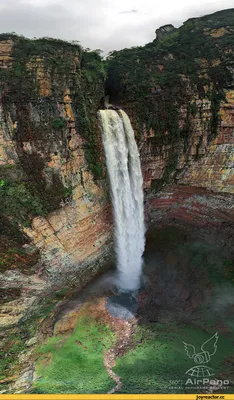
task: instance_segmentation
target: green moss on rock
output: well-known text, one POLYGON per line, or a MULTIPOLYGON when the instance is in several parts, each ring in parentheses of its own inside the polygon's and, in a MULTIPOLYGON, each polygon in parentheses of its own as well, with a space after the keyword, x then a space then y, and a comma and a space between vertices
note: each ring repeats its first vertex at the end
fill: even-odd
POLYGON ((113 382, 108 375, 103 362, 103 355, 106 350, 111 347, 114 337, 110 329, 105 324, 94 319, 93 317, 79 316, 73 333, 67 336, 59 334, 49 339, 47 343, 41 346, 38 350, 39 357, 37 361, 36 371, 39 378, 35 383, 33 391, 35 393, 106 393, 113 387, 113 382))
POLYGON ((1 182, 0 189, 0 193, 1 213, 5 216, 9 218, 12 222, 19 223, 26 226, 30 224, 30 218, 40 215, 47 215, 47 209, 43 205, 42 201, 35 193, 29 182, 25 181, 23 176, 19 179, 20 175, 17 173, 16 168, 7 168, 7 166, 1 166, 0 169, 1 182))

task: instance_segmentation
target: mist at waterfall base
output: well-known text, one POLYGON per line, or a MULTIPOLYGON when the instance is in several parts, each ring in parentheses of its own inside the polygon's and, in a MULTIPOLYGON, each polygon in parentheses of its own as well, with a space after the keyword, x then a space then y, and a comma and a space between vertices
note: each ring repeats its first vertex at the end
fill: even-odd
POLYGON ((110 183, 115 229, 115 248, 117 259, 117 277, 116 284, 120 292, 133 292, 139 289, 141 284, 142 267, 143 261, 142 257, 145 245, 145 230, 144 219, 143 196, 143 181, 141 169, 139 153, 130 121, 126 113, 121 110, 117 111, 111 110, 99 110, 99 117, 101 128, 107 168, 110 183))

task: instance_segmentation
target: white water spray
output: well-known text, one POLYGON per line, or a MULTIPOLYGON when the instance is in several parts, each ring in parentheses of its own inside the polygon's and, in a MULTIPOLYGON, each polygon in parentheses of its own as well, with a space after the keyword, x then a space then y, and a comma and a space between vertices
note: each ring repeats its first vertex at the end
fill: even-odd
POLYGON ((144 251, 145 241, 144 213, 143 202, 143 182, 139 154, 130 120, 125 112, 121 110, 117 112, 112 110, 100 110, 99 115, 102 130, 102 134, 108 172, 110 181, 115 223, 115 237, 117 258, 118 280, 118 285, 120 290, 127 291, 137 290, 140 286, 142 267, 143 262, 142 257, 144 251))

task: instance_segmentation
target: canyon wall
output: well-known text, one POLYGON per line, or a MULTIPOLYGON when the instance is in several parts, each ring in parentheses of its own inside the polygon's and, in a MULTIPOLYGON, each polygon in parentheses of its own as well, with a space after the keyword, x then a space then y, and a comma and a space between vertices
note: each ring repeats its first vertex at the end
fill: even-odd
POLYGON ((68 284, 79 289, 101 270, 112 255, 112 228, 111 207, 108 194, 101 137, 97 121, 97 111, 104 103, 104 94, 109 95, 111 103, 124 109, 131 119, 140 150, 144 181, 146 218, 148 222, 171 223, 201 228, 219 235, 224 244, 232 245, 234 213, 233 205, 234 83, 234 9, 187 21, 181 28, 157 29, 157 39, 145 46, 115 51, 104 62, 97 51, 84 50, 80 45, 47 38, 30 40, 10 34, 0 34, 1 117, 0 136, 0 264, 1 271, 2 326, 14 326, 37 304, 38 299, 59 290, 68 284))
POLYGON ((125 110, 132 121, 140 151, 144 182, 146 221, 160 226, 166 224, 178 225, 202 235, 212 242, 233 249, 234 227, 234 154, 234 8, 200 18, 187 20, 179 30, 170 25, 157 29, 157 38, 146 46, 114 51, 104 62, 97 51, 84 50, 80 45, 47 38, 31 40, 11 34, 0 35, 0 228, 0 329, 1 344, 8 357, 3 359, 4 371, 0 379, 4 385, 15 380, 19 373, 20 354, 35 333, 39 322, 44 321, 46 331, 53 322, 59 300, 75 289, 79 290, 110 263, 113 254, 111 205, 108 193, 102 142, 97 120, 97 111, 104 105, 104 96, 109 95, 112 104, 125 110))
POLYGON ((234 189, 234 95, 234 10, 230 9, 200 18, 189 19, 180 29, 171 29, 165 33, 165 28, 157 30, 157 39, 143 47, 137 47, 112 53, 109 58, 109 70, 106 91, 110 96, 110 102, 119 105, 127 111, 133 122, 141 151, 141 155, 146 197, 146 210, 148 219, 162 223, 181 223, 194 227, 209 228, 208 232, 215 231, 220 235, 220 239, 232 243, 234 215, 233 199, 234 189))
POLYGON ((110 258, 111 239, 111 209, 106 187, 103 170, 101 138, 97 123, 96 115, 104 95, 104 82, 105 74, 99 53, 84 50, 78 45, 51 39, 30 40, 12 35, 0 35, 1 111, 0 142, 0 246, 1 298, 4 303, 1 308, 1 326, 9 326, 17 324, 41 298, 52 292, 56 292, 68 284, 79 289, 101 270, 110 258))

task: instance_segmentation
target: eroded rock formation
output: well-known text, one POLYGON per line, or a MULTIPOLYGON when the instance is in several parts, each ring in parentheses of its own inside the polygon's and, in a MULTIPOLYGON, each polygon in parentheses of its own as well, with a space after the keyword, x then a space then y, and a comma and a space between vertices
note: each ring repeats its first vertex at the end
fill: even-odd
POLYGON ((228 227, 227 238, 231 239, 234 217, 233 199, 234 189, 234 166, 233 162, 234 138, 234 93, 233 89, 234 31, 234 9, 219 12, 205 17, 189 20, 178 30, 167 33, 165 37, 141 47, 112 52, 109 62, 109 73, 106 88, 107 93, 125 109, 131 117, 139 141, 147 202, 146 208, 149 218, 160 221, 181 222, 204 227, 228 227))
POLYGON ((103 96, 104 75, 100 57, 97 53, 85 52, 78 45, 47 39, 32 41, 18 37, 3 37, 0 44, 1 62, 1 84, 2 90, 1 103, 0 154, 1 189, 1 284, 1 294, 4 301, 12 299, 12 290, 17 294, 17 308, 14 302, 3 305, 1 323, 4 327, 19 322, 37 297, 59 289, 68 283, 79 288, 89 281, 100 270, 102 262, 109 250, 111 238, 111 211, 102 170, 102 145, 96 119, 96 112, 103 96), (25 276, 25 265, 29 265, 25 276), (15 257, 8 258, 12 252, 15 257))
MULTIPOLYGON (((191 19, 178 29, 168 26, 158 32, 158 38, 145 46, 114 52, 104 64, 98 53, 83 50, 79 45, 50 39, 30 40, 12 35, 0 35, 1 108, 0 145, 0 230, 1 326, 10 329, 10 333, 3 330, 1 334, 5 348, 10 350, 13 340, 26 343, 35 332, 37 323, 30 321, 31 333, 21 324, 37 312, 41 319, 59 299, 47 299, 52 293, 63 297, 66 287, 80 289, 101 271, 112 255, 112 221, 100 132, 97 123, 97 110, 102 107, 105 95, 110 95, 110 102, 116 109, 123 108, 130 117, 140 147, 145 193, 146 220, 164 224, 182 225, 191 230, 197 229, 222 245, 232 248, 234 213, 233 199, 234 189, 233 159, 234 129, 234 86, 233 82, 234 44, 234 9, 201 18, 191 19)), ((14 380, 19 372, 12 359, 24 348, 20 346, 9 358, 10 366, 3 383, 14 380)))

